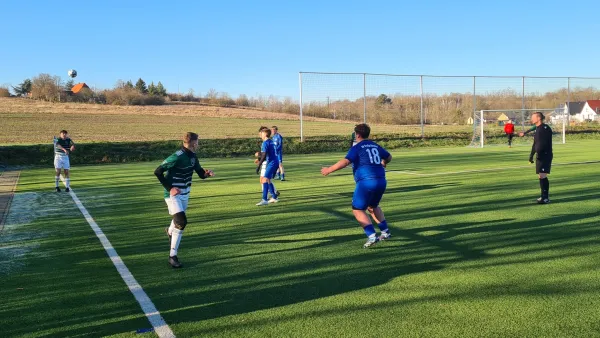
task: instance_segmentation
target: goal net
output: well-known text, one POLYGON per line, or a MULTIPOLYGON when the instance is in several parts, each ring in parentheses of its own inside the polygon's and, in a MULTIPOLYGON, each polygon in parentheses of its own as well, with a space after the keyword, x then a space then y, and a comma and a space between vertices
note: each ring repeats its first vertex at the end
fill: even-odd
POLYGON ((536 112, 541 112, 545 116, 544 123, 548 124, 552 129, 553 133, 553 143, 565 143, 565 127, 569 117, 562 107, 553 109, 520 109, 498 110, 483 110, 475 112, 473 119, 473 136, 470 146, 475 147, 480 147, 496 145, 501 145, 508 146, 508 137, 504 130, 504 126, 511 121, 514 125, 514 136, 512 140, 512 145, 527 145, 531 146, 531 140, 527 138, 519 138, 517 133, 526 131, 532 127, 531 121, 531 115, 536 112))

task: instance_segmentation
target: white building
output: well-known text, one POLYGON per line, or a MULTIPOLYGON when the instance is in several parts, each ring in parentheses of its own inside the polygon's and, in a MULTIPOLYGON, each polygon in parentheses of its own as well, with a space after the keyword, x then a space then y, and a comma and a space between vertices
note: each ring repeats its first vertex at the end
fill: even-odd
POLYGON ((582 122, 587 121, 592 121, 599 120, 600 108, 600 100, 587 100, 584 106, 580 113, 573 117, 578 121, 582 122))

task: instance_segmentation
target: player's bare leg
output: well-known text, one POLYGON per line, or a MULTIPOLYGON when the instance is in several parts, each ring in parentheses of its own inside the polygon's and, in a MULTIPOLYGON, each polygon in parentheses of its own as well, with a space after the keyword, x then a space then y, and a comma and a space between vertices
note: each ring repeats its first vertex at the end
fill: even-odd
POLYGON ((381 234, 379 238, 379 240, 385 240, 392 236, 387 225, 384 214, 382 210, 379 206, 378 206, 374 208, 369 206, 368 210, 370 214, 372 219, 377 223, 379 228, 380 228, 381 234))
POLYGON ((66 192, 69 192, 70 190, 70 174, 69 169, 64 169, 65 183, 66 188, 66 192))
POLYGON ((370 247, 376 244, 379 240, 376 235, 375 230, 371 222, 369 215, 363 210, 353 209, 353 213, 356 219, 363 229, 368 238, 367 242, 362 247, 366 248, 370 247))
POLYGON ((60 179, 61 169, 59 168, 55 168, 55 190, 56 192, 60 192, 61 191, 59 187, 59 183, 60 179))
POLYGON ((281 181, 285 181, 285 173, 284 168, 282 163, 280 163, 279 166, 278 174, 280 177, 281 181))

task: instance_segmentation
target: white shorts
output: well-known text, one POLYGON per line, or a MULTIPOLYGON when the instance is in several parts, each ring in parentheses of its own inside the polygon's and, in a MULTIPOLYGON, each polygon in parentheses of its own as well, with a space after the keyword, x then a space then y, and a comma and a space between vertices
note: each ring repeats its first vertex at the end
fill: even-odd
POLYGON ((187 208, 189 199, 189 194, 185 194, 187 195, 180 195, 170 196, 169 198, 165 198, 165 201, 168 207, 169 215, 173 215, 180 212, 185 212, 187 208))
POLYGON ((70 163, 69 156, 55 155, 54 162, 54 167, 57 169, 64 169, 69 170, 70 168, 70 163))
POLYGON ((260 175, 260 177, 264 177, 266 172, 267 162, 268 161, 264 161, 261 166, 260 175))

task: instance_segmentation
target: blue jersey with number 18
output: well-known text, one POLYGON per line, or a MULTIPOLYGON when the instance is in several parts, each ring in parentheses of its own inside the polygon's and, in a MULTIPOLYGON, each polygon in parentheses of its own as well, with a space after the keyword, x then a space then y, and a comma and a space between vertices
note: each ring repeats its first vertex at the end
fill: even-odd
POLYGON ((378 144, 370 140, 363 140, 350 149, 345 158, 353 164, 353 173, 356 182, 366 179, 385 179, 385 169, 381 163, 382 159, 387 159, 390 155, 390 153, 378 144))

